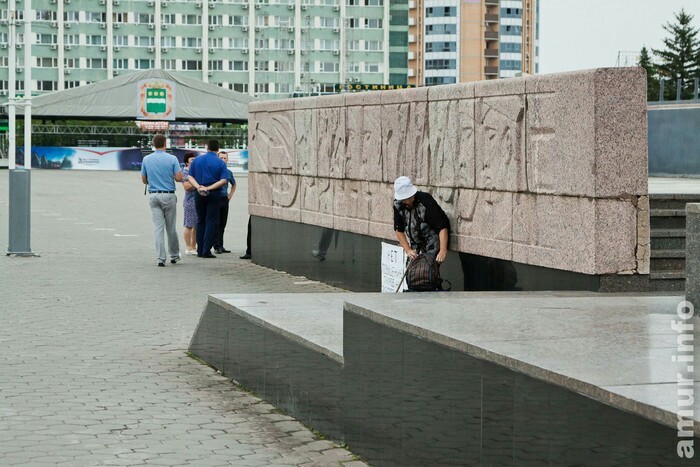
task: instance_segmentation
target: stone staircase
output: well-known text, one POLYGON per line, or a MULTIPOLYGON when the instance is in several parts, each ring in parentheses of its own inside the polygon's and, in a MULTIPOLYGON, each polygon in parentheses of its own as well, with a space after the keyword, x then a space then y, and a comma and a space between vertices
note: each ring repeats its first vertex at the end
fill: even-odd
POLYGON ((700 194, 687 195, 683 194, 656 194, 650 196, 651 255, 650 272, 650 291, 683 291, 685 287, 685 278, 686 218, 685 207, 686 203, 700 202, 700 194))

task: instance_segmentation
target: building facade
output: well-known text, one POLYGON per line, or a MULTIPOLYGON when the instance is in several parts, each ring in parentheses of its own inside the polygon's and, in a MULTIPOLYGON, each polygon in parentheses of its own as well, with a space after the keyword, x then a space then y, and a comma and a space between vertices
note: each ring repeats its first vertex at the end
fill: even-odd
MULTIPOLYGON (((188 76, 241 92, 268 98, 282 98, 301 94, 334 92, 337 84, 407 84, 408 0, 45 0, 32 0, 32 92, 44 92, 72 88, 138 70, 157 68, 179 71, 188 76)), ((18 49, 17 63, 9 65, 7 47, 20 49, 25 46, 24 27, 24 0, 16 0, 17 34, 14 41, 8 36, 9 0, 0 0, 0 100, 7 100, 9 66, 16 66, 18 93, 23 91, 24 54, 18 49)))
POLYGON ((433 85, 512 77, 522 73, 535 74, 538 70, 538 32, 539 6, 536 0, 410 0, 409 8, 409 83, 415 85, 433 85))

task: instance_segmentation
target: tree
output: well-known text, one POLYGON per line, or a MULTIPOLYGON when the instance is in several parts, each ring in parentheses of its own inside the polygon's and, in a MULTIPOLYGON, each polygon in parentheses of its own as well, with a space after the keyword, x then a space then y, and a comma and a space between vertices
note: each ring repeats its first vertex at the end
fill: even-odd
POLYGON ((690 25, 694 17, 682 10, 674 15, 676 23, 668 23, 662 27, 669 33, 669 37, 664 39, 664 50, 651 49, 660 60, 656 65, 659 76, 670 81, 666 87, 665 99, 676 99, 676 83, 680 78, 682 87, 681 92, 683 98, 691 98, 693 94, 693 79, 698 76, 698 54, 700 50, 697 36, 699 31, 690 25))
POLYGON ((659 99, 659 81, 657 69, 651 60, 648 49, 644 46, 641 50, 639 60, 637 65, 645 69, 647 73, 647 101, 654 101, 659 99))

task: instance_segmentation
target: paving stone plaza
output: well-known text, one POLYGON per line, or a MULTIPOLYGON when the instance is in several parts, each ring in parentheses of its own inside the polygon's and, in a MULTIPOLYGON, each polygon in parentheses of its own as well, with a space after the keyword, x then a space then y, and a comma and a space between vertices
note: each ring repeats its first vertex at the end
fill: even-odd
MULTIPOLYGON (((0 256, 0 339, 6 352, 0 363, 0 465, 305 465, 357 467, 365 464, 334 443, 319 438, 295 420, 238 387, 212 369, 187 356, 187 346, 210 293, 338 292, 332 287, 257 266, 237 258, 244 251, 247 216, 247 178, 238 176, 239 187, 233 199, 225 245, 234 252, 209 261, 186 256, 179 264, 156 268, 150 213, 137 172, 36 171, 32 172, 32 249, 39 258, 0 256)), ((0 246, 7 247, 7 171, 0 171, 0 246)), ((182 209, 178 214, 178 230, 181 236, 182 209)))

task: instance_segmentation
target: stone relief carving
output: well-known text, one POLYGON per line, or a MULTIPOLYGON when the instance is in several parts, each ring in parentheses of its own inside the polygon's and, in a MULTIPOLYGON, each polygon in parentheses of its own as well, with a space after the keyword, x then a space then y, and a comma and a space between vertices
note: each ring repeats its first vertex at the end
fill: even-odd
POLYGON ((507 192, 485 191, 460 189, 458 199, 457 224, 454 228, 458 239, 458 246, 461 251, 467 251, 486 256, 503 259, 511 259, 512 254, 511 245, 513 234, 512 214, 513 204, 513 193, 507 192))
POLYGON ((402 166, 401 164, 406 152, 406 134, 410 104, 385 105, 381 106, 381 120, 383 168, 384 181, 393 181, 401 175, 402 166))
POLYGON ((283 207, 289 207, 298 203, 299 177, 294 175, 280 174, 272 174, 272 199, 273 205, 283 207))
POLYGON ((317 144, 318 176, 342 179, 345 175, 346 160, 345 159, 345 109, 341 107, 333 107, 317 109, 317 144))
POLYGON ((381 106, 353 106, 347 108, 346 129, 347 136, 346 141, 346 178, 356 180, 382 181, 382 151, 381 126, 381 106))
POLYGON ((295 150, 297 165, 296 174, 307 176, 316 176, 318 173, 318 161, 316 152, 317 132, 317 121, 315 109, 295 110, 295 150))
POLYGON ((254 170, 263 172, 270 171, 282 173, 291 173, 294 167, 295 128, 293 110, 273 113, 258 113, 254 126, 252 136, 252 146, 251 151, 254 155, 255 160, 254 170))
POLYGON ((432 102, 429 104, 430 136, 430 184, 437 186, 449 186, 469 188, 473 188, 475 184, 475 111, 473 98, 457 100, 432 102))
POLYGON ((323 178, 302 177, 302 198, 301 209, 306 211, 329 214, 333 214, 333 192, 331 179, 323 178))
POLYGON ((524 128, 524 116, 525 108, 523 96, 506 96, 481 98, 476 101, 477 126, 476 139, 476 188, 510 191, 526 191, 527 187, 526 174, 526 164, 523 134, 524 128))
POLYGON ((405 152, 398 154, 400 158, 400 170, 401 174, 409 176, 417 184, 427 184, 429 177, 429 130, 428 103, 424 101, 410 103, 407 129, 406 133, 405 152))

